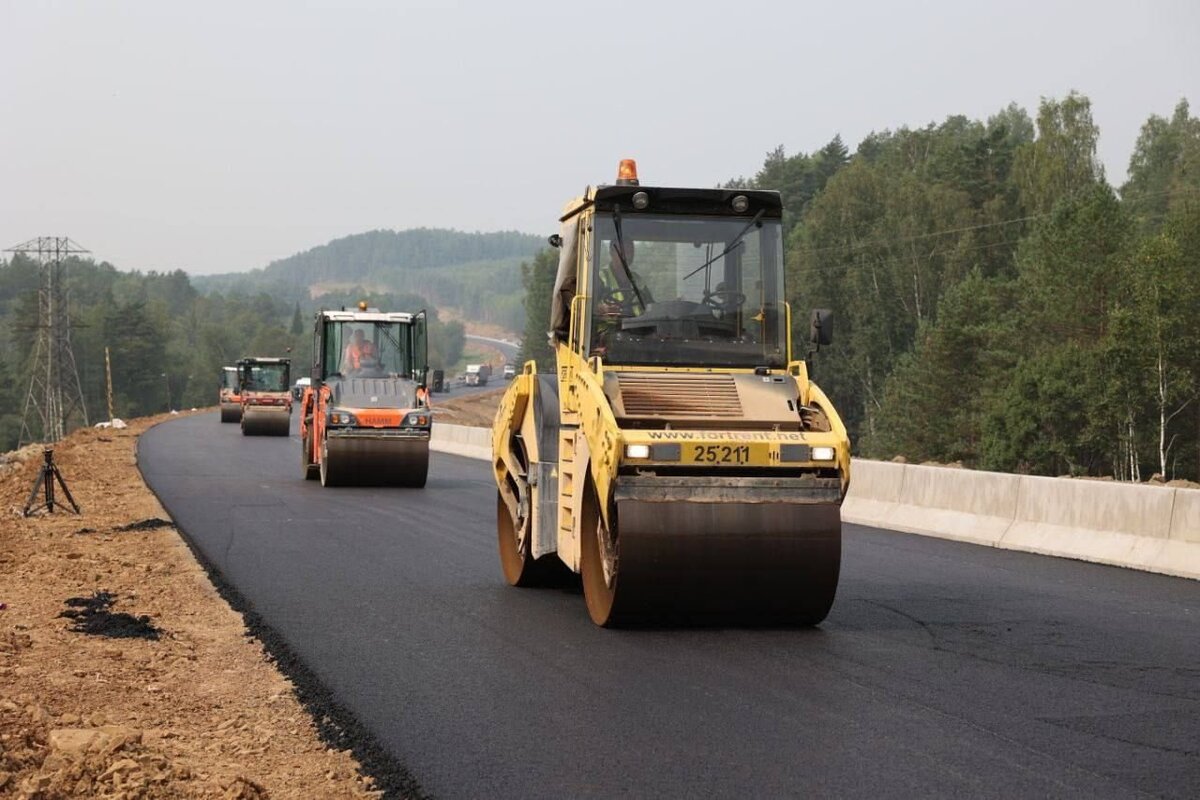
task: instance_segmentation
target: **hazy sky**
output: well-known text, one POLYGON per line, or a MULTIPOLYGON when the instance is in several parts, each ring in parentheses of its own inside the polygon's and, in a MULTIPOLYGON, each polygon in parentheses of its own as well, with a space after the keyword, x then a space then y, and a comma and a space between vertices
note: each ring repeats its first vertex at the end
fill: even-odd
POLYGON ((907 2, 577 2, 379 3, 217 2, 0 2, 0 248, 40 235, 68 235, 118 267, 216 272, 252 268, 346 234, 372 229, 431 226, 552 233, 561 204, 589 183, 612 181, 619 158, 636 157, 645 183, 704 186, 756 171, 767 151, 782 143, 789 153, 815 150, 839 132, 851 149, 871 130, 928 124, 959 113, 982 119, 1013 100, 1035 113, 1038 99, 1078 89, 1091 98, 1109 178, 1119 184, 1140 126, 1151 112, 1166 116, 1185 95, 1200 112, 1200 2, 907 2))

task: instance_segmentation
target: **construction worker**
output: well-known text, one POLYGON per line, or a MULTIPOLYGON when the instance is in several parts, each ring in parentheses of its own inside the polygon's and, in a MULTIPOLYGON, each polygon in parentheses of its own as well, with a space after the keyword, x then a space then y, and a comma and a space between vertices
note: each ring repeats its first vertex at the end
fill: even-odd
POLYGON ((364 330, 358 327, 353 333, 351 340, 347 345, 342 357, 340 372, 344 375, 349 375, 360 371, 368 354, 367 346, 372 344, 366 340, 364 330))
POLYGON ((592 352, 597 355, 606 355, 609 337, 620 329, 620 318, 640 315, 648 305, 654 302, 653 296, 642 278, 632 268, 635 252, 633 239, 625 239, 621 248, 615 239, 610 244, 610 262, 607 269, 600 271, 592 352))

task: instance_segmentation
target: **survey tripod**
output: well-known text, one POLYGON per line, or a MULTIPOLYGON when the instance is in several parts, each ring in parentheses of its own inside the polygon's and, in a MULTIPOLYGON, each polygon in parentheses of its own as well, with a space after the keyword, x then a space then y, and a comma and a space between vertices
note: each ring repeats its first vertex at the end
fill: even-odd
POLYGON ((44 463, 35 482, 23 511, 23 516, 28 517, 43 510, 53 514, 56 506, 68 507, 63 503, 55 499, 55 484, 59 485, 69 504, 69 508, 76 514, 81 513, 62 476, 53 459, 53 449, 48 447, 44 451, 44 463), (44 499, 39 505, 34 505, 39 489, 43 489, 44 499))

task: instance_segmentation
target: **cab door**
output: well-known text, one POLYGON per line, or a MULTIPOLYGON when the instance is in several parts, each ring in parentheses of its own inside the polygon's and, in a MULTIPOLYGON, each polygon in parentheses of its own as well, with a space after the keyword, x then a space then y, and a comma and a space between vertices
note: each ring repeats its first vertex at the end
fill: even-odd
POLYGON ((428 347, 427 316, 426 311, 422 310, 414 316, 410 329, 411 333, 412 374, 419 384, 423 386, 427 385, 428 359, 428 347))

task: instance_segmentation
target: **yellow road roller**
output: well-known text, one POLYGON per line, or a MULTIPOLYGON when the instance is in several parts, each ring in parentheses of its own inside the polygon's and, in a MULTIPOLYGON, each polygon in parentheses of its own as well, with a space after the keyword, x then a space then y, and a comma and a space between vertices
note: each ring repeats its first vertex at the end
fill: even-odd
POLYGON ((320 479, 323 486, 372 485, 423 487, 427 478, 432 418, 426 386, 427 364, 427 322, 425 313, 381 312, 362 303, 357 310, 324 310, 317 313, 314 330, 314 364, 310 386, 305 389, 301 402, 302 473, 306 479, 320 479))
MULTIPOLYGON (((515 586, 537 585, 563 565, 580 574, 590 619, 602 627, 669 620, 813 625, 825 619, 837 590, 841 548, 840 507, 850 481, 850 443, 842 421, 826 395, 809 378, 809 359, 792 357, 790 309, 785 299, 781 198, 773 191, 649 187, 640 185, 633 161, 623 161, 615 185, 592 187, 566 205, 551 244, 560 250, 551 303, 552 373, 528 361, 504 394, 493 428, 493 467, 498 488, 497 525, 500 561, 506 581, 515 586)), ((810 314, 810 356, 831 339, 832 316, 822 309, 810 314)))
POLYGON ((237 364, 239 391, 242 410, 240 420, 243 435, 260 435, 287 436, 289 432, 292 401, 290 390, 290 360, 286 358, 259 358, 242 358, 237 364))

